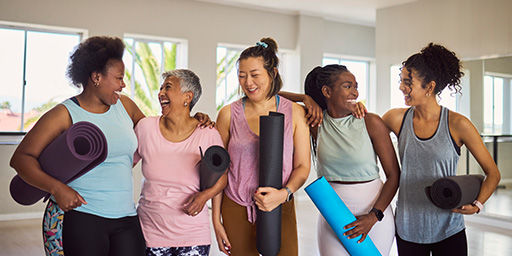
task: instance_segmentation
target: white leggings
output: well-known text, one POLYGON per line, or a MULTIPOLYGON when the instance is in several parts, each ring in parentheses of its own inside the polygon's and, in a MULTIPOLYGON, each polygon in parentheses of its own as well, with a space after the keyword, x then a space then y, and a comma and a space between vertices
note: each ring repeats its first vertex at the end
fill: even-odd
MULTIPOLYGON (((383 184, 381 180, 378 178, 370 182, 365 183, 349 184, 330 183, 330 184, 352 213, 356 216, 367 214, 372 208, 380 193, 383 184)), ((389 255, 395 235, 395 230, 394 217, 390 206, 388 206, 384 212, 384 217, 382 221, 376 223, 369 232, 369 236, 377 248, 383 256, 389 255)), ((332 229, 322 216, 323 215, 319 215, 317 229, 318 233, 317 238, 319 251, 321 256, 332 256, 349 255, 332 229)))

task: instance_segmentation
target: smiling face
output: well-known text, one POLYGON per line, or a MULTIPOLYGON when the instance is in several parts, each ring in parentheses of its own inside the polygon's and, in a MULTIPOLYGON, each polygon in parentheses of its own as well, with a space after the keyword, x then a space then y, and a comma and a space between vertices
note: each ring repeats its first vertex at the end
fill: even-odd
POLYGON ((338 75, 336 81, 330 86, 324 85, 322 88, 322 92, 326 99, 328 108, 331 107, 338 111, 346 112, 347 111, 351 112, 358 96, 358 85, 356 81, 355 77, 352 73, 347 71, 342 73, 338 75))
POLYGON ((99 97, 102 102, 106 105, 111 105, 116 104, 120 97, 122 89, 126 86, 123 79, 124 77, 124 63, 120 60, 111 59, 107 63, 105 72, 97 74, 99 86, 98 87, 99 97))
POLYGON ((162 115, 166 115, 171 112, 172 109, 190 109, 187 107, 185 107, 185 102, 190 103, 190 97, 186 93, 182 93, 181 90, 180 79, 174 76, 168 76, 162 84, 158 95, 160 103, 162 110, 162 115))
POLYGON ((264 61, 262 57, 251 57, 244 59, 240 60, 239 65, 239 82, 242 90, 249 99, 256 102, 260 101, 265 100, 270 91, 272 79, 264 67, 264 61))
POLYGON ((401 71, 400 78, 400 84, 399 88, 402 92, 404 96, 404 101, 407 106, 415 106, 426 103, 432 94, 433 88, 431 83, 427 84, 426 88, 423 88, 422 83, 423 85, 423 80, 418 77, 416 72, 413 68, 411 73, 407 68, 403 67, 401 71))

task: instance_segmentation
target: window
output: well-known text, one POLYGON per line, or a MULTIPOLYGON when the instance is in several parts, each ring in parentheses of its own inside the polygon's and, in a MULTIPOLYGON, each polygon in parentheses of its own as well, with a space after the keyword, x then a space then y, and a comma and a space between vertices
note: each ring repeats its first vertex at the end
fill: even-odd
POLYGON ((230 47, 222 46, 217 46, 217 68, 216 91, 216 107, 218 111, 224 106, 229 104, 239 99, 241 95, 241 91, 239 90, 239 86, 237 65, 237 61, 240 55, 243 48, 230 47))
POLYGON ((488 74, 484 76, 484 133, 500 134, 503 132, 504 120, 504 99, 506 99, 505 90, 504 86, 511 84, 511 79, 508 77, 488 74))
POLYGON ((364 60, 360 60, 352 59, 341 57, 333 57, 327 56, 323 58, 322 65, 324 66, 330 64, 338 64, 346 66, 349 71, 354 75, 358 84, 358 93, 359 91, 358 101, 362 101, 368 107, 369 99, 369 95, 370 73, 370 61, 364 60))
POLYGON ((158 98, 158 94, 161 82, 161 74, 166 71, 172 70, 178 68, 186 68, 186 41, 177 39, 160 38, 147 36, 130 35, 126 35, 124 39, 126 47, 123 59, 125 66, 125 81, 127 86, 124 92, 127 96, 131 97, 145 115, 150 116, 158 115, 160 112, 160 106, 158 98))
MULTIPOLYGON (((390 108, 407 108, 404 102, 404 98, 403 94, 399 88, 400 83, 401 65, 392 65, 390 69, 390 84, 391 88, 390 89, 390 108)), ((457 93, 449 88, 445 88, 437 98, 439 104, 453 111, 457 111, 459 110, 458 106, 460 93, 457 93)))
POLYGON ((0 23, 0 37, 2 41, 0 49, 0 70, 3 80, 0 84, 0 132, 26 132, 30 130, 42 114, 64 100, 80 92, 78 88, 72 86, 66 76, 66 70, 70 54, 81 39, 85 31, 72 29, 47 27, 10 23, 0 23))

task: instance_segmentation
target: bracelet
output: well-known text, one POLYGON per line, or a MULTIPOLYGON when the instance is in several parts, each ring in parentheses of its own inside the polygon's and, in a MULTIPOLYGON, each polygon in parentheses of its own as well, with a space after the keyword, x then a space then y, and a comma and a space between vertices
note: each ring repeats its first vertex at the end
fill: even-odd
POLYGON ((484 206, 483 205, 480 201, 476 200, 474 201, 473 201, 472 205, 477 207, 478 209, 477 213, 476 211, 477 215, 480 211, 482 211, 484 206))

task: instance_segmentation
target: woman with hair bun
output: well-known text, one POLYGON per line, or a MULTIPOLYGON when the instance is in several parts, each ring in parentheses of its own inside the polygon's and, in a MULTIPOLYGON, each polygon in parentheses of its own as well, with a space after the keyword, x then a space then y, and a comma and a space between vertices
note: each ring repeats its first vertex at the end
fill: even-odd
POLYGON ((224 190, 224 195, 221 193, 214 197, 212 208, 213 212, 213 223, 219 247, 226 255, 243 256, 259 255, 256 246, 256 207, 263 211, 271 211, 282 204, 281 248, 279 255, 293 256, 298 254, 298 242, 295 210, 292 194, 302 186, 308 177, 310 166, 310 155, 309 132, 306 122, 304 109, 298 105, 277 95, 283 85, 278 70, 277 44, 272 38, 263 38, 255 45, 244 50, 238 60, 238 72, 240 86, 245 95, 243 98, 221 109, 217 119, 217 127, 231 158, 231 163, 227 176, 227 186, 224 190), (284 113, 285 119, 284 123, 283 168, 283 189, 279 190, 271 187, 258 187, 259 159, 258 155, 259 141, 259 116, 266 115, 271 111, 284 113))
POLYGON ((411 107, 390 110, 382 117, 387 126, 398 138, 398 146, 401 163, 400 190, 398 196, 396 215, 397 243, 399 255, 436 255, 467 255, 467 242, 463 214, 477 214, 496 188, 500 178, 498 169, 482 141, 478 132, 469 119, 438 104, 436 97, 447 87, 460 92, 460 79, 463 75, 460 62, 455 53, 438 44, 431 43, 418 53, 414 54, 402 63, 400 89, 404 95, 405 104, 411 107), (460 149, 464 144, 475 158, 486 175, 477 198, 473 203, 451 210, 444 210, 436 207, 426 197, 424 188, 432 184, 435 180, 443 177, 456 175, 456 169, 460 154, 460 149))
MULTIPOLYGON (((318 176, 324 176, 353 214, 357 216, 357 220, 344 228, 350 229, 345 234, 350 240, 362 235, 359 242, 370 237, 382 255, 388 255, 395 237, 393 214, 389 205, 397 190, 399 177, 398 161, 389 136, 389 131, 380 117, 372 113, 368 113, 362 118, 355 117, 356 100, 358 96, 358 85, 354 76, 345 66, 335 64, 322 67, 316 67, 307 75, 305 83, 305 94, 315 100, 323 111, 323 118, 320 126, 310 128, 315 143, 318 176), (377 156, 381 163, 387 179, 384 183, 380 180, 377 156)), ((318 244, 320 255, 327 256, 349 255, 326 220, 320 215, 318 221, 318 244)))

